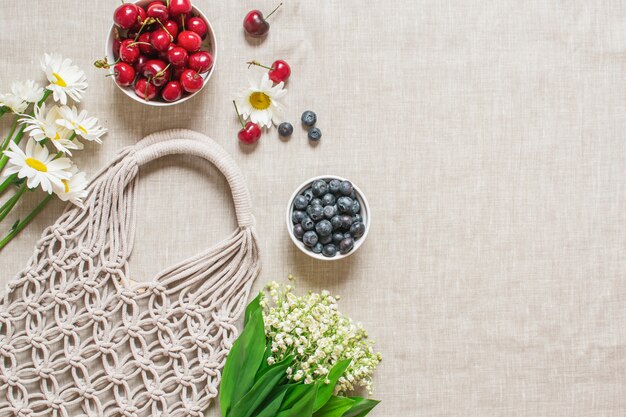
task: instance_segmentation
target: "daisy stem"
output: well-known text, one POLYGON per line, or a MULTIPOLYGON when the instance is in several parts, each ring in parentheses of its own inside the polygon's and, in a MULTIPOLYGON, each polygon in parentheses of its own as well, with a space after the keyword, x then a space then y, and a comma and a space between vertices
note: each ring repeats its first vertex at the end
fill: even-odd
POLYGON ((3 181, 0 185, 0 194, 1 194, 14 182, 17 177, 17 174, 12 174, 3 181))
POLYGON ((245 125, 241 116, 238 110, 238 108, 235 100, 233 100, 233 102, 237 115, 239 121, 243 129, 244 127, 245 129, 245 125))
POLYGON ((31 213, 27 215, 25 219, 16 224, 11 230, 0 242, 0 251, 18 234, 41 212, 53 197, 53 194, 49 194, 36 206, 31 213))
POLYGON ((3 107, 0 107, 0 117, 2 117, 8 110, 9 109, 5 106, 1 106, 3 107))
POLYGON ((8 135, 2 144, 0 148, 0 152, 4 152, 7 148, 10 141, 12 137, 15 132, 19 118, 19 115, 16 115, 10 131, 8 135))
POLYGON ((26 190, 26 182, 20 186, 20 187, 16 193, 4 203, 0 209, 0 222, 2 222, 10 212, 26 190))

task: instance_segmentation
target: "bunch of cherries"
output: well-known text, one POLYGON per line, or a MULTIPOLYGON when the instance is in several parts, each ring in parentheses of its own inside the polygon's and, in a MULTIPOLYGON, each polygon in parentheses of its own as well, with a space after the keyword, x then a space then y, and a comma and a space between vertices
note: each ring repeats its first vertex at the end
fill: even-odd
MULTIPOLYGON (((202 75, 210 70, 213 64, 213 57, 207 50, 201 50, 203 41, 208 35, 208 24, 200 16, 193 16, 191 0, 170 0, 166 3, 162 1, 152 1, 146 8, 130 3, 123 4, 116 9, 114 15, 115 24, 124 31, 116 30, 116 37, 113 48, 117 59, 113 66, 113 76, 120 86, 133 86, 136 95, 147 101, 156 99, 159 95, 165 102, 174 102, 179 100, 186 94, 191 94, 200 90, 204 82, 202 75)), ((95 66, 110 67, 107 63, 95 66)))

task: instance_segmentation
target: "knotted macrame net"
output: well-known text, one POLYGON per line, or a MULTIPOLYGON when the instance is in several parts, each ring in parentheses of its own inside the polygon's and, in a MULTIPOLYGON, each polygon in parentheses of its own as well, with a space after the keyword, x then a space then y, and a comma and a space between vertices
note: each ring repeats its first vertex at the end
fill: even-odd
POLYGON ((230 156, 211 139, 192 131, 174 130, 155 134, 124 150, 90 182, 84 208, 68 208, 55 224, 45 230, 27 266, 8 286, 0 307, 0 416, 202 416, 216 394, 227 353, 237 335, 236 321, 243 310, 252 284, 259 271, 259 258, 249 195, 240 171, 230 156), (227 178, 233 196, 238 224, 237 230, 221 243, 158 274, 152 282, 133 283, 129 274, 128 259, 133 247, 135 228, 135 191, 139 166, 167 154, 188 154, 204 158, 214 164, 227 178))

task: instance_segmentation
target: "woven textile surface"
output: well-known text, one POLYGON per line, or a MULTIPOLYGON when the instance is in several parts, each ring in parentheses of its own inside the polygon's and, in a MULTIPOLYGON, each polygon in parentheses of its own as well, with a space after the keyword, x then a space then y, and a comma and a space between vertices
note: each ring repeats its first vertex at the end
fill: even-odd
POLYGON ((248 193, 241 174, 231 158, 213 141, 194 132, 178 130, 158 133, 122 151, 115 161, 99 173, 90 185, 85 209, 70 207, 55 224, 45 231, 26 269, 9 285, 0 309, 0 414, 22 416, 201 416, 217 393, 220 375, 228 350, 237 334, 235 322, 245 305, 251 285, 259 270, 258 255, 248 193), (135 216, 134 205, 138 168, 145 163, 168 154, 189 154, 202 157, 215 164, 224 174, 232 189, 239 227, 224 241, 160 273, 151 282, 133 283, 127 260, 133 248, 135 216))

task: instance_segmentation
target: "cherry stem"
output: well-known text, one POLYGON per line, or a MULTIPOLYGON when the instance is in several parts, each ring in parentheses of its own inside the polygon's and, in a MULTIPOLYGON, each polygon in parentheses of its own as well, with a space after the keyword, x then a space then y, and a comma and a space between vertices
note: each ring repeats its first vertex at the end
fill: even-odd
POLYGON ((170 67, 171 63, 170 63, 162 70, 156 73, 154 77, 152 78, 160 78, 164 76, 169 67, 170 67))
POLYGON ((160 20, 161 19, 156 19, 156 20, 159 24, 168 34, 170 38, 170 41, 173 41, 174 39, 174 38, 170 32, 167 29, 164 25, 160 20))
POLYGON ((233 100, 233 102, 237 115, 239 121, 243 129, 244 127, 245 129, 245 125, 242 118, 240 113, 239 113, 237 105, 235 100, 233 100))
POLYGON ((248 70, 252 65, 261 67, 269 70, 273 70, 274 68, 263 65, 258 62, 253 60, 254 61, 251 61, 247 62, 248 66, 248 70))
MULTIPOLYGON (((154 23, 155 18, 154 20, 152 17, 148 17, 143 21, 141 26, 134 39, 134 41, 137 41, 138 37, 140 36, 146 25, 148 25, 154 23)), ((140 19, 140 17, 137 18, 140 19)))
POLYGON ((145 42, 138 42, 136 41, 129 44, 129 46, 144 45, 153 46, 149 43, 145 42))
POLYGON ((280 3, 276 8, 265 17, 265 19, 267 19, 275 13, 283 4, 284 3, 280 3))

